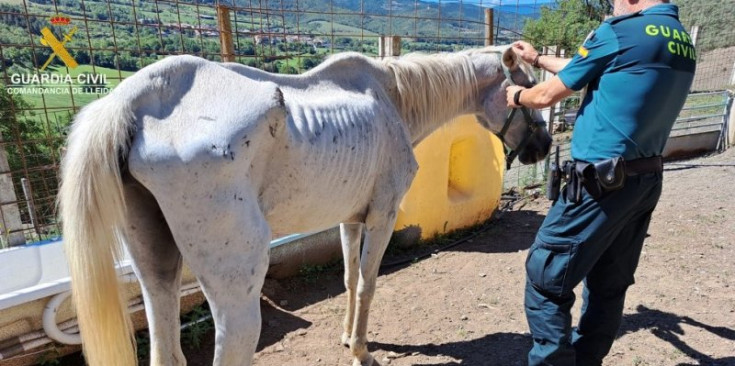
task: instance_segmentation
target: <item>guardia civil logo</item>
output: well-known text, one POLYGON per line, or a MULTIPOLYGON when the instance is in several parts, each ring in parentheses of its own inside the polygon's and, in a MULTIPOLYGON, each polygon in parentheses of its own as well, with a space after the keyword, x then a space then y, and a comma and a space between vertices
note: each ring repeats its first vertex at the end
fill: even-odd
POLYGON ((667 46, 668 51, 673 54, 676 55, 694 60, 697 60, 696 51, 690 35, 686 31, 674 29, 667 26, 650 24, 646 26, 645 31, 648 36, 657 37, 663 37, 669 39, 667 46))
POLYGON ((10 83, 5 90, 9 94, 33 94, 37 95, 44 94, 83 94, 87 93, 96 94, 107 94, 112 90, 106 87, 107 83, 107 77, 106 73, 70 72, 80 66, 74 58, 70 49, 73 49, 75 34, 80 30, 73 22, 72 18, 63 14, 54 14, 48 17, 48 24, 41 29, 38 40, 41 46, 48 48, 51 52, 47 59, 33 72, 10 74, 10 83), (55 59, 61 61, 60 67, 53 67, 60 62, 53 63, 55 59))
MULTIPOLYGON (((40 70, 44 70, 54 58, 58 56, 64 63, 68 67, 72 69, 76 68, 78 64, 65 48, 65 44, 70 41, 78 29, 75 25, 68 33, 65 33, 61 41, 57 38, 47 26, 40 30, 42 35, 41 42, 42 45, 50 47, 53 51, 53 52, 48 59, 40 69, 40 70)), ((71 18, 58 14, 51 17, 49 22, 53 25, 69 26, 71 22, 71 18)))

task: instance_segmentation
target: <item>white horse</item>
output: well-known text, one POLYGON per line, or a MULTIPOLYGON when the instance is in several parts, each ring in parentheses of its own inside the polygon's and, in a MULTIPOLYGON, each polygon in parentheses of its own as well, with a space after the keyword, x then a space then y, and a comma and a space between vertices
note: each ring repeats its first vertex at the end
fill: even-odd
POLYGON ((179 288, 182 259, 196 275, 211 308, 216 330, 215 365, 251 365, 261 327, 259 296, 268 265, 268 242, 277 234, 317 231, 340 223, 345 265, 345 283, 348 301, 341 342, 350 347, 356 365, 371 365, 374 361, 367 349, 367 320, 380 262, 395 224, 397 209, 418 168, 411 149, 445 122, 460 114, 477 114, 487 130, 504 132, 504 140, 511 149, 523 145, 519 157, 523 163, 536 162, 548 154, 551 140, 547 130, 518 115, 505 128, 507 72, 516 83, 533 83, 531 73, 508 48, 486 48, 443 55, 410 55, 404 58, 379 61, 354 53, 337 54, 309 72, 296 76, 276 75, 236 64, 221 64, 190 56, 170 57, 149 66, 123 81, 112 93, 84 108, 75 119, 63 165, 59 202, 78 318, 87 360, 91 365, 135 365, 134 340, 125 304, 118 288, 114 262, 124 241, 129 251, 142 287, 150 330, 152 365, 185 365, 179 339, 179 288))

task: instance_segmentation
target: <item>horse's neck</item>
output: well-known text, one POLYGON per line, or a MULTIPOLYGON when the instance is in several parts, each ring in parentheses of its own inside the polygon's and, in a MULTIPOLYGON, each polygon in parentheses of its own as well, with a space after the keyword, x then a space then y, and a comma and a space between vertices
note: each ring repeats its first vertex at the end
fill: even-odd
POLYGON ((394 73, 398 91, 395 103, 407 126, 412 143, 416 144, 442 125, 458 115, 473 112, 477 107, 477 81, 473 64, 468 56, 460 53, 437 56, 409 56, 402 59, 385 61, 385 65, 394 73))

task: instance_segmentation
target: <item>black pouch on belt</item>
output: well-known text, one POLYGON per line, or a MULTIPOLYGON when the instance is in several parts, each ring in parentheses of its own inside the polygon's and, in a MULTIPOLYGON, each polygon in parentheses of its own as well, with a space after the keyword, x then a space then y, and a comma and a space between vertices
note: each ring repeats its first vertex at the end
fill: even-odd
POLYGON ((594 163, 594 169, 596 173, 597 182, 603 192, 614 191, 620 189, 624 186, 626 177, 625 160, 621 157, 614 157, 594 163))
POLYGON ((604 191, 598 181, 597 173, 595 169, 595 165, 583 162, 576 162, 575 170, 579 180, 581 184, 592 197, 597 198, 601 197, 604 191))

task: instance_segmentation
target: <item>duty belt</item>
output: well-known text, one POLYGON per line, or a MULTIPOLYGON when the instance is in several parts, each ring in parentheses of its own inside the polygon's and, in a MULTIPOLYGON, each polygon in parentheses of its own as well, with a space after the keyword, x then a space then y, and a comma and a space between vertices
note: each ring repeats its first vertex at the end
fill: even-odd
POLYGON ((661 156, 654 157, 643 158, 626 161, 621 157, 610 158, 593 163, 589 163, 581 161, 567 161, 560 165, 556 163, 552 164, 549 176, 549 182, 547 194, 550 199, 554 200, 558 197, 561 180, 565 180, 567 199, 572 202, 579 202, 581 198, 581 192, 583 188, 594 198, 600 198, 603 194, 620 189, 624 186, 627 177, 651 173, 660 173, 664 170, 661 156))
POLYGON ((627 176, 632 176, 650 173, 659 173, 663 172, 663 161, 661 156, 655 156, 653 157, 636 159, 625 162, 625 172, 627 176))

